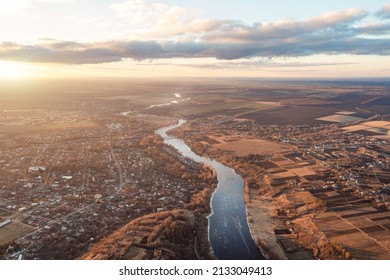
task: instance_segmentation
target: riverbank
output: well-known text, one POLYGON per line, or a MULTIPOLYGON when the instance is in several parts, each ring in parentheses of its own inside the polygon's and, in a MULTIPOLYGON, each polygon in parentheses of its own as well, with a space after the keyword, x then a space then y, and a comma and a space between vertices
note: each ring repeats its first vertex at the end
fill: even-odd
POLYGON ((210 203, 212 212, 209 218, 209 238, 215 256, 219 259, 264 259, 250 233, 244 199, 244 180, 234 169, 227 166, 220 162, 203 157, 193 152, 191 148, 181 139, 167 134, 167 132, 180 127, 187 121, 179 120, 177 124, 162 128, 157 130, 156 133, 163 137, 165 143, 173 147, 185 157, 190 159, 198 163, 202 163, 211 167, 216 171, 218 183, 217 188, 213 195, 210 203))
POLYGON ((278 260, 287 260, 287 257, 280 246, 277 241, 276 235, 274 233, 275 222, 273 217, 276 209, 272 202, 267 199, 257 197, 257 192, 251 188, 249 195, 249 202, 247 203, 247 207, 249 226, 251 230, 251 234, 257 245, 263 254, 267 259, 278 260))
MULTIPOLYGON (((277 241, 276 236, 273 231, 274 223, 273 214, 276 210, 273 204, 266 200, 258 200, 257 193, 255 190, 249 188, 247 182, 244 181, 245 186, 245 190, 243 194, 245 198, 246 212, 247 214, 246 219, 249 229, 251 238, 255 243, 259 251, 268 259, 276 259, 285 260, 287 258, 277 241)), ((237 166, 232 164, 233 162, 231 157, 222 154, 217 151, 217 149, 210 149, 206 152, 203 145, 190 139, 185 139, 186 141, 196 154, 211 158, 216 158, 223 164, 235 170, 239 173, 241 173, 237 166)), ((180 137, 184 135, 176 130, 171 133, 180 137)))

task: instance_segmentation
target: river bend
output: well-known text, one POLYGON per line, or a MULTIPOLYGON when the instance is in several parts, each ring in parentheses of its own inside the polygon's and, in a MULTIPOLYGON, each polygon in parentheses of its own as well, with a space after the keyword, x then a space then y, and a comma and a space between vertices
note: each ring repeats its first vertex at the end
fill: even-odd
POLYGON ((211 198, 211 208, 212 212, 208 218, 209 220, 209 238, 214 255, 219 259, 232 259, 236 260, 243 259, 265 259, 258 249, 250 233, 247 220, 247 213, 244 201, 244 182, 240 175, 237 174, 234 169, 228 167, 217 161, 200 156, 194 153, 188 145, 181 139, 173 137, 167 135, 167 132, 182 125, 187 121, 180 119, 177 124, 172 125, 158 129, 156 133, 163 137, 165 143, 171 145, 183 155, 199 163, 203 163, 213 167, 217 174, 218 185, 211 198))

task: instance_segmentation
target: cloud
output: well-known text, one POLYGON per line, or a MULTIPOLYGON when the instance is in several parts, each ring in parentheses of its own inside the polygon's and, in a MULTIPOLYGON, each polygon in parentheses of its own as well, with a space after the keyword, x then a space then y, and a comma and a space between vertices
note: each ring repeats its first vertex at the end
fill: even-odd
POLYGON ((202 58, 213 57, 218 59, 229 60, 254 57, 288 57, 303 56, 322 53, 331 54, 366 54, 389 55, 390 51, 386 46, 390 44, 390 39, 366 39, 360 38, 348 39, 347 40, 315 41, 303 41, 279 44, 279 42, 272 44, 267 42, 263 43, 254 42, 221 44, 210 42, 177 42, 167 41, 163 42, 151 41, 112 41, 89 43, 68 42, 58 41, 49 43, 45 42, 33 45, 23 45, 10 42, 5 42, 0 44, 0 59, 31 62, 74 64, 83 64, 113 62, 128 58, 136 60, 167 58, 202 58))
POLYGON ((356 30, 357 33, 373 35, 383 35, 390 34, 390 23, 373 23, 375 24, 371 24, 363 26, 357 27, 356 30))
POLYGON ((388 5, 383 6, 381 10, 379 10, 376 14, 376 16, 382 19, 390 19, 390 4, 386 4, 388 5))
POLYGON ((35 44, 29 45, 12 42, 0 42, 0 59, 35 62, 46 62, 70 64, 86 64, 112 62, 127 59, 141 60, 167 58, 214 58, 224 60, 246 59, 256 57, 293 57, 323 54, 390 55, 390 39, 379 35, 389 34, 389 24, 385 22, 362 26, 357 25, 368 15, 365 11, 358 9, 351 9, 340 12, 328 13, 302 21, 295 21, 291 20, 272 23, 256 23, 249 26, 238 21, 198 19, 192 16, 192 12, 178 7, 155 3, 151 6, 147 6, 143 0, 131 0, 112 7, 118 10, 116 15, 126 19, 130 17, 134 24, 142 21, 142 16, 138 17, 137 12, 141 15, 148 12, 157 22, 157 27, 153 26, 145 32, 150 34, 164 28, 168 30, 162 38, 147 37, 135 40, 116 40, 86 43, 48 39, 42 40, 35 44), (165 26, 174 26, 171 29, 165 26), (176 27, 175 22, 180 22, 176 27))
POLYGON ((122 58, 112 50, 111 51, 109 45, 97 44, 98 45, 90 44, 82 44, 75 42, 68 42, 56 41, 58 42, 35 44, 37 45, 20 45, 15 43, 7 42, 0 44, 0 59, 31 62, 52 63, 75 64, 101 63, 108 62, 118 61, 122 58))
POLYGON ((352 30, 351 25, 366 17, 367 13, 360 9, 350 9, 345 11, 337 13, 326 13, 322 16, 314 17, 304 21, 292 21, 294 20, 281 21, 274 23, 257 23, 251 26, 244 25, 238 22, 222 22, 218 28, 206 35, 207 40, 220 41, 252 41, 261 40, 264 38, 275 40, 280 39, 286 39, 295 40, 301 38, 308 37, 320 39, 324 37, 347 36, 352 30))
MULTIPOLYGON (((282 37, 328 29, 333 32, 337 29, 341 29, 358 21, 367 16, 367 12, 360 9, 351 9, 341 12, 329 12, 317 17, 311 18, 305 21, 299 21, 287 20, 274 23, 255 23, 252 25, 246 25, 239 21, 235 20, 224 20, 201 18, 198 17, 198 11, 191 9, 159 3, 148 4, 143 0, 129 0, 122 3, 115 3, 111 5, 111 9, 115 12, 116 18, 125 26, 133 30, 137 27, 135 34, 128 34, 137 37, 142 37, 152 39, 160 39, 169 36, 177 40, 187 39, 200 40, 230 41, 251 40, 265 36, 275 38, 282 37)), ((119 22, 112 19, 110 20, 113 22, 119 22)))
POLYGON ((221 21, 212 19, 203 19, 198 17, 199 13, 197 10, 158 2, 149 4, 143 0, 128 0, 128 1, 117 3, 113 3, 110 7, 116 16, 110 19, 112 25, 118 24, 118 22, 124 27, 126 26, 133 30, 137 29, 136 34, 129 34, 135 37, 141 37, 157 39, 169 36, 187 37, 192 34, 198 34, 210 31, 218 27, 221 21))

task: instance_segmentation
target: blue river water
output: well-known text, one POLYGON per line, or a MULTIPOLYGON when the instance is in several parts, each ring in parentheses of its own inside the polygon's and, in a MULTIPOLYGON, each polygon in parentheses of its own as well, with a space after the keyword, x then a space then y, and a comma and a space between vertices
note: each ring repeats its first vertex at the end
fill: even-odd
POLYGON ((219 259, 247 260, 254 259, 265 259, 258 249, 252 238, 248 225, 246 207, 244 201, 244 182, 240 175, 237 174, 234 169, 228 167, 217 161, 200 156, 194 153, 188 145, 181 139, 166 135, 168 131, 183 125, 186 121, 182 119, 176 124, 158 129, 156 133, 163 137, 165 143, 171 145, 183 155, 199 163, 203 163, 213 167, 217 174, 218 185, 211 198, 211 208, 212 212, 209 217, 209 238, 214 255, 219 259))

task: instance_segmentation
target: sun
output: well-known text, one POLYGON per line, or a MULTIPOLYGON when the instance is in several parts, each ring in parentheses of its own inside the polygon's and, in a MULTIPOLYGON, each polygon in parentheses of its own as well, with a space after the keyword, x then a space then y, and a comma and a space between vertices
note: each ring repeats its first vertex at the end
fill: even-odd
POLYGON ((26 72, 24 66, 21 64, 6 62, 0 62, 0 78, 7 79, 17 79, 22 78, 26 76, 26 72))

